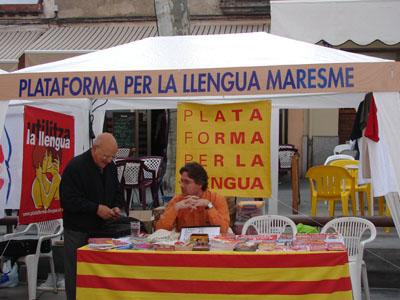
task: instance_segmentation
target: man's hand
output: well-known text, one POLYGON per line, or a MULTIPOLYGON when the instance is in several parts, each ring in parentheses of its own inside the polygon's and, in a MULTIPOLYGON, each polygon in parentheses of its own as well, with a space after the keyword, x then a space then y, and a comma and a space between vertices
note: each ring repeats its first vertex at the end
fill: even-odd
POLYGON ((196 196, 186 196, 183 200, 175 204, 175 208, 178 212, 181 209, 189 208, 192 210, 198 209, 196 208, 198 207, 202 207, 200 206, 207 207, 210 202, 209 200, 203 199, 196 196))
POLYGON ((113 218, 114 219, 116 219, 120 217, 120 211, 118 207, 113 207, 115 208, 111 209, 105 205, 100 204, 98 207, 97 211, 97 215, 101 218, 105 220, 113 218))
POLYGON ((117 219, 121 217, 121 212, 119 207, 115 207, 113 208, 112 209, 112 210, 114 213, 115 214, 113 218, 116 219, 117 219))
POLYGON ((175 209, 178 211, 182 209, 188 208, 192 208, 192 204, 190 199, 183 199, 183 200, 178 202, 178 203, 175 204, 175 209))

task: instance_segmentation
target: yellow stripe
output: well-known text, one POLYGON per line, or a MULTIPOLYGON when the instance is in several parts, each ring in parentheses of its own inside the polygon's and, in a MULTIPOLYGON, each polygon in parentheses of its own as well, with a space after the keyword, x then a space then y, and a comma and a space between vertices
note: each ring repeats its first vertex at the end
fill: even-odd
POLYGON ((284 268, 241 268, 237 269, 223 268, 163 267, 137 266, 124 266, 109 264, 78 263, 78 275, 92 275, 106 277, 145 279, 184 280, 201 280, 224 281, 265 281, 266 277, 270 281, 312 281, 328 279, 337 279, 343 277, 348 277, 348 265, 342 265, 331 267, 284 268))
POLYGON ((175 299, 184 300, 186 299, 191 300, 203 300, 207 299, 220 300, 311 300, 335 300, 339 299, 344 300, 352 300, 352 296, 351 291, 342 292, 338 292, 330 294, 293 295, 230 295, 208 294, 159 293, 147 292, 137 292, 115 291, 104 289, 82 288, 77 288, 77 300, 97 299, 100 300, 104 299, 109 300, 118 300, 122 299, 127 300, 177 300, 175 299))

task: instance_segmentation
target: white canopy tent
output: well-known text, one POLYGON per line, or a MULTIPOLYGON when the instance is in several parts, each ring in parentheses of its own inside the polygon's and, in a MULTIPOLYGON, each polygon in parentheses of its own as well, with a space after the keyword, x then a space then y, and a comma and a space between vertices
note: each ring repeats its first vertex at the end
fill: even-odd
MULTIPOLYGON (((391 134, 400 129, 400 122, 397 117, 400 113, 398 91, 398 72, 397 65, 389 61, 318 46, 265 33, 245 34, 194 36, 154 37, 56 62, 23 69, 8 76, 0 74, 0 99, 26 99, 33 100, 49 98, 58 103, 84 105, 94 99, 109 99, 107 103, 96 111, 99 112, 110 109, 143 109, 176 108, 178 101, 199 101, 203 103, 224 103, 230 101, 247 101, 257 99, 272 99, 271 156, 272 198, 269 202, 269 213, 277 213, 278 173, 278 140, 279 108, 324 108, 357 107, 367 91, 376 91, 375 96, 378 108, 381 140, 387 141, 388 164, 373 173, 373 179, 381 183, 380 190, 385 193, 395 192, 396 197, 400 183, 400 158, 395 155, 400 145, 400 140, 391 138, 391 134), (78 93, 72 86, 57 96, 38 89, 37 83, 41 80, 62 80, 70 76, 71 80, 103 78, 113 79, 119 84, 131 75, 143 79, 147 76, 152 80, 151 93, 144 93, 143 89, 129 95, 121 90, 104 95, 98 93, 85 99, 82 89, 78 93), (216 78, 218 74, 239 80, 247 74, 258 74, 260 88, 235 89, 225 90, 214 87, 205 91, 200 88, 184 91, 181 80, 176 86, 176 90, 163 92, 164 84, 156 79, 173 77, 176 81, 193 77, 205 79, 202 74, 216 78), (348 86, 321 86, 314 84, 316 72, 335 72, 343 68, 351 71, 348 86), (308 79, 303 81, 298 77, 285 88, 277 85, 268 89, 269 74, 286 74, 285 85, 292 69, 295 74, 308 74, 308 79), (384 170, 393 166, 396 171, 396 177, 384 182, 380 180, 384 170), (28 84, 37 85, 28 93, 22 86, 28 84), (80 100, 66 100, 60 98, 73 98, 80 100)), ((400 211, 396 218, 398 225, 400 211)), ((87 141, 87 135, 82 138, 87 141)))
POLYGON ((271 33, 286 37, 313 43, 317 43, 323 40, 332 45, 340 45, 350 40, 359 45, 367 45, 377 40, 382 42, 387 45, 392 45, 400 42, 400 33, 398 29, 400 26, 400 1, 394 0, 281 0, 277 1, 271 0, 271 33))

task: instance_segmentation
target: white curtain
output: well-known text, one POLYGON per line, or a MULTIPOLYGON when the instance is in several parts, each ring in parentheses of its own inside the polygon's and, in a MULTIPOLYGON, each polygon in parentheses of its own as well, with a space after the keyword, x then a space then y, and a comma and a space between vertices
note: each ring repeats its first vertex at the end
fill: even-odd
POLYGON ((4 209, 19 209, 20 205, 21 186, 23 154, 23 112, 24 108, 23 106, 15 107, 10 106, 6 117, 2 136, 0 140, 0 143, 2 147, 5 163, 3 170, 2 177, 4 181, 4 185, 0 191, 0 197, 5 205, 4 209))
POLYGON ((374 93, 375 103, 376 101, 378 119, 379 129, 379 135, 384 134, 387 149, 393 168, 395 176, 394 181, 395 182, 397 191, 387 191, 385 198, 390 210, 397 232, 400 238, 400 199, 399 195, 400 179, 400 156, 399 152, 400 146, 400 137, 398 133, 400 129, 400 93, 374 93))

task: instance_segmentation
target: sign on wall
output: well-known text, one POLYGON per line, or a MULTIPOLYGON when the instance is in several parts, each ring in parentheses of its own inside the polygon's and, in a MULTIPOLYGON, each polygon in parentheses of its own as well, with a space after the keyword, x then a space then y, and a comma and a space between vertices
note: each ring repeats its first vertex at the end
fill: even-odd
POLYGON ((60 204, 60 197, 59 188, 62 172, 68 162, 74 156, 74 118, 68 115, 52 111, 26 106, 24 112, 23 156, 22 185, 21 200, 19 218, 19 222, 23 224, 60 218, 62 215, 62 210, 60 204))
POLYGON ((209 189, 216 191, 226 196, 249 197, 271 197, 270 168, 270 141, 271 101, 259 101, 242 103, 215 105, 207 105, 191 103, 182 103, 178 105, 177 120, 177 163, 176 186, 179 190, 179 169, 187 162, 196 161, 205 167, 209 176, 209 189))

